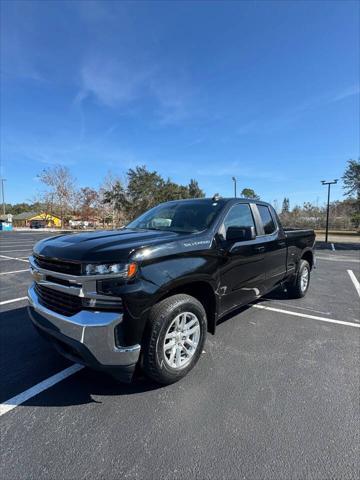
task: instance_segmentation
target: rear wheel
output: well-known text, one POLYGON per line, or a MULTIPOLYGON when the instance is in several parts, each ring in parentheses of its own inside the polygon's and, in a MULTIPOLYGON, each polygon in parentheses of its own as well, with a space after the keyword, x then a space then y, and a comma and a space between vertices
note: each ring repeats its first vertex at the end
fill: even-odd
POLYGON ((309 287, 310 281, 310 266, 307 260, 302 259, 300 262, 298 271, 297 275, 295 279, 292 283, 288 284, 287 287, 288 294, 290 298, 301 298, 305 296, 309 287))
POLYGON ((185 294, 178 294, 165 299, 154 306, 151 311, 149 321, 149 330, 146 337, 144 348, 143 367, 146 374, 151 378, 161 384, 170 384, 176 382, 187 374, 197 362, 202 352, 206 336, 207 326, 206 315, 203 305, 195 298, 185 294))

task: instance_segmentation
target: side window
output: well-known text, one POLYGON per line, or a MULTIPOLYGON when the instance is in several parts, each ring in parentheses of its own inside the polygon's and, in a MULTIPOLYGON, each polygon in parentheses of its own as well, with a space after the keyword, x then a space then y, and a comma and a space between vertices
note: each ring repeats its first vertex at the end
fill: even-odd
POLYGON ((232 207, 228 213, 224 221, 225 231, 230 227, 235 227, 248 229, 251 227, 255 228, 255 224, 253 218, 249 205, 244 203, 245 204, 237 204, 232 207))
POLYGON ((274 221, 272 217, 269 209, 267 206, 259 205, 258 204, 258 208, 261 219, 264 229, 265 236, 273 233, 276 229, 276 227, 274 221))

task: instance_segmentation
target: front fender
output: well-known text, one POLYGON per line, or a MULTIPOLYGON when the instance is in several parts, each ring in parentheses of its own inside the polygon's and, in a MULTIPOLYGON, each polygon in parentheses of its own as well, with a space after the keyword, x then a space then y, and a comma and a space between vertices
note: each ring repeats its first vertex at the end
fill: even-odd
POLYGON ((128 290, 122 297, 126 309, 125 322, 127 323, 126 330, 131 332, 131 342, 138 341, 140 336, 141 338, 152 306, 165 297, 172 294, 172 292, 180 291, 182 287, 189 288, 193 284, 201 282, 206 284, 210 287, 215 298, 215 311, 217 311, 218 304, 217 303, 218 297, 216 294, 218 283, 217 274, 218 276, 217 260, 216 256, 212 255, 206 256, 198 256, 174 258, 168 258, 158 261, 140 265, 139 272, 140 273, 139 284, 132 291, 128 290))

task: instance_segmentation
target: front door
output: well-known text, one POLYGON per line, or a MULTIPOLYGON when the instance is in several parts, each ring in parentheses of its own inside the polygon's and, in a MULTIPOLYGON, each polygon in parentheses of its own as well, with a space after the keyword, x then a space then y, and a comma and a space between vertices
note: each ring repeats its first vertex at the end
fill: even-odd
POLYGON ((257 237, 248 239, 246 237, 240 241, 227 239, 227 232, 229 232, 229 228, 234 227, 247 232, 253 231, 257 235, 256 227, 251 207, 248 203, 239 203, 232 206, 227 214, 219 231, 219 235, 222 247, 222 264, 220 268, 220 286, 219 288, 221 315, 237 307, 248 303, 261 296, 264 291, 265 278, 264 259, 264 245, 261 237, 257 237))

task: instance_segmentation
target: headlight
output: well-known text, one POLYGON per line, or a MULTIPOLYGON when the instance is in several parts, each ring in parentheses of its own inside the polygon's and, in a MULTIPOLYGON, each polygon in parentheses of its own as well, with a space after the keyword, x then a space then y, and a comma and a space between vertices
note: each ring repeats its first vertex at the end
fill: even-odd
POLYGON ((117 264, 87 264, 85 267, 85 275, 103 275, 112 274, 122 278, 132 278, 135 274, 137 270, 137 263, 121 264, 115 263, 117 264))

